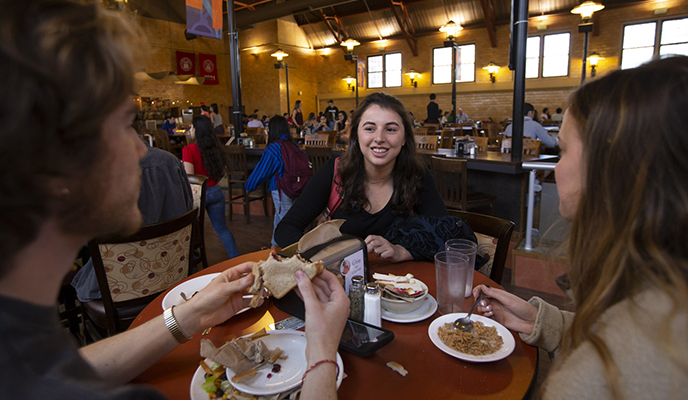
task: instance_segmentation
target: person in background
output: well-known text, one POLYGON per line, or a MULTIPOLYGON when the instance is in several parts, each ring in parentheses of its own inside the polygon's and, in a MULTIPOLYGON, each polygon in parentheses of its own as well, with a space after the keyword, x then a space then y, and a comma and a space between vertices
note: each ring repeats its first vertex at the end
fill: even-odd
POLYGON ((201 113, 200 111, 200 115, 210 118, 210 111, 209 107, 203 104, 200 107, 201 113))
POLYGON ((551 120, 554 121, 560 122, 561 123, 563 121, 564 115, 562 112, 562 108, 557 108, 556 111, 556 113, 551 116, 551 120))
POLYGON ((318 122, 319 118, 316 118, 316 114, 312 112, 308 115, 308 119, 304 122, 304 126, 310 133, 318 124, 318 122))
POLYGON ((462 108, 458 108, 457 111, 457 113, 455 119, 456 123, 465 123, 469 121, 469 116, 465 113, 463 112, 462 108))
POLYGON ((227 227, 225 213, 225 197, 218 183, 225 174, 228 163, 222 146, 214 132, 210 118, 203 116, 193 117, 191 130, 197 141, 186 146, 182 150, 183 165, 187 173, 208 176, 205 204, 206 210, 211 223, 222 242, 230 259, 238 256, 239 254, 234 237, 227 227))
POLYGON ((327 117, 328 120, 331 121, 335 120, 339 111, 339 109, 335 106, 334 105, 333 100, 329 99, 327 103, 328 105, 325 110, 324 112, 327 117))
MULTIPOLYGON (((147 141, 142 138, 143 121, 137 117, 133 125, 139 136, 144 142, 148 151, 145 157, 139 160, 139 166, 141 170, 141 181, 138 206, 142 216, 142 225, 147 225, 165 221, 175 218, 193 209, 193 197, 187 175, 178 158, 169 152, 149 146, 147 141)), ((73 278, 71 284, 75 289, 80 302, 100 300, 102 296, 91 258, 89 259, 73 278)))
POLYGON ((323 115, 318 118, 320 119, 318 124, 313 128, 312 127, 311 133, 317 133, 323 131, 329 131, 330 129, 327 122, 327 118, 323 115))
POLYGON ((351 127, 351 120, 348 119, 344 111, 340 111, 337 115, 337 120, 334 125, 334 130, 337 131, 337 138, 336 143, 338 144, 345 145, 349 144, 349 139, 351 127))
POLYGON ((555 363, 543 385, 543 399, 659 399, 684 398, 688 390, 688 250, 685 243, 688 226, 688 182, 685 178, 687 159, 676 150, 688 148, 688 136, 675 128, 682 125, 688 104, 688 57, 680 56, 655 60, 633 69, 618 70, 583 85, 572 94, 560 133, 561 160, 555 165, 560 214, 572 223, 568 247, 569 278, 577 311, 573 313, 562 311, 535 296, 527 302, 502 290, 480 286, 474 288, 473 295, 487 294, 477 310, 519 333, 524 342, 545 349, 555 363), (655 140, 647 142, 647 132, 652 132, 655 140))
POLYGON ((348 119, 349 117, 349 119, 353 119, 354 111, 356 111, 352 109, 352 110, 349 111, 348 119))
POLYGON ((273 248, 278 246, 274 237, 274 230, 295 201, 277 189, 277 178, 281 178, 284 173, 284 164, 281 151, 281 147, 289 142, 293 143, 290 135, 288 121, 283 117, 275 116, 270 119, 268 143, 258 163, 245 183, 245 187, 248 192, 252 191, 269 179, 269 189, 271 193, 276 212, 275 212, 273 224, 273 236, 271 240, 273 248))
POLYGON ((282 248, 296 242, 303 236, 305 228, 327 207, 333 184, 340 189, 341 204, 334 210, 330 210, 332 219, 346 219, 339 231, 365 239, 367 251, 394 262, 412 259, 411 253, 401 246, 392 244, 383 237, 393 222, 399 217, 407 217, 411 214, 446 216, 447 211, 436 187, 431 172, 417 156, 410 114, 396 97, 383 93, 373 93, 364 99, 354 115, 351 131, 349 149, 337 160, 333 159, 324 164, 309 181, 303 192, 275 230, 275 240, 282 248), (337 163, 337 183, 333 183, 337 163))
POLYGON ((269 117, 267 115, 263 115, 261 119, 261 121, 263 125, 263 127, 268 126, 269 121, 269 117))
POLYGON ((210 106, 210 116, 211 120, 213 123, 213 127, 216 128, 219 126, 223 125, 223 121, 221 116, 219 114, 219 109, 217 103, 212 103, 210 106))
POLYGON ((550 119, 551 118, 548 111, 549 111, 547 107, 544 107, 540 116, 540 121, 542 122, 550 119))
POLYGON ((430 101, 426 107, 427 111, 427 118, 425 121, 426 123, 435 124, 439 124, 440 122, 439 120, 441 116, 438 104, 435 102, 436 96, 433 92, 429 97, 430 101))
POLYGON ((303 115, 302 110, 301 108, 302 104, 301 100, 297 100, 292 111, 291 118, 297 128, 297 131, 300 130, 303 125, 303 115))
POLYGON ((162 130, 167 132, 168 135, 171 135, 175 133, 176 127, 175 118, 170 115, 166 115, 166 119, 162 126, 162 130))
MULTIPOLYGON (((524 117, 523 138, 527 137, 533 139, 539 139, 548 148, 553 148, 557 146, 557 141, 555 137, 550 136, 540 123, 536 122, 533 118, 535 114, 535 110, 532 104, 528 103, 524 103, 524 111, 525 115, 524 117)), ((505 137, 512 137, 512 130, 513 124, 510 124, 505 130, 505 137)))
POLYGON ((248 128, 264 128, 264 126, 260 120, 258 120, 258 118, 256 114, 251 114, 249 117, 247 125, 248 128))
MULTIPOLYGON (((442 117, 440 121, 443 124, 449 123, 448 122, 449 111, 445 111, 442 116, 442 117)), ((439 111, 442 112, 442 110, 439 111)))

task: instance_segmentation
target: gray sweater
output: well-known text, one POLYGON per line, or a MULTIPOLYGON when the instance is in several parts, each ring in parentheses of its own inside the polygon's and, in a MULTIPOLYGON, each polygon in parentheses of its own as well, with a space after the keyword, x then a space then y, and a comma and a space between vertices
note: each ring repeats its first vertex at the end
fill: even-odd
MULTIPOLYGON (((658 291, 645 291, 634 298, 635 304, 628 299, 616 304, 603 313, 593 330, 604 340, 620 373, 624 399, 679 399, 688 397, 688 311, 681 309, 674 318, 670 329, 662 330, 660 324, 670 315, 671 303, 667 296, 658 291), (660 332, 670 335, 672 346, 670 351, 660 348, 656 339, 660 332), (639 327, 636 321, 643 321, 648 324, 643 328, 639 327), (675 361, 682 360, 683 366, 675 361)), ((602 361, 591 343, 586 341, 564 359, 558 359, 562 338, 565 330, 573 321, 573 313, 562 311, 534 296, 529 302, 539 308, 532 335, 519 334, 524 342, 545 349, 555 361, 552 371, 544 383, 543 399, 605 399, 612 398, 602 361)))

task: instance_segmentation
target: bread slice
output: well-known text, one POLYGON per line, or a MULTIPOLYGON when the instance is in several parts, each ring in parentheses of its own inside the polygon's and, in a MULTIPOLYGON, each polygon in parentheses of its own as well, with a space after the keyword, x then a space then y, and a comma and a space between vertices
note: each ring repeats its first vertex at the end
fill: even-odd
POLYGON ((296 270, 301 270, 311 279, 320 274, 324 268, 322 261, 311 263, 305 260, 298 255, 288 258, 282 258, 273 253, 266 261, 259 263, 262 271, 261 273, 264 285, 272 294, 277 299, 281 298, 297 286, 295 274, 296 270))

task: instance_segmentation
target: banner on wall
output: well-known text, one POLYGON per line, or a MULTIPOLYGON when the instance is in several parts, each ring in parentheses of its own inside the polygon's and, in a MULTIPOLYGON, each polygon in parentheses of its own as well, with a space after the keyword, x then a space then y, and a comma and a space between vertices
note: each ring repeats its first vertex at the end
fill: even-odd
POLYGON ((191 53, 176 51, 176 55, 177 75, 195 75, 195 53, 191 53))
POLYGON ((461 52, 460 48, 455 50, 455 55, 456 53, 455 60, 455 67, 456 65, 455 72, 455 80, 458 82, 462 81, 461 80, 462 73, 461 64, 461 52))
POLYGON ((199 53, 200 77, 204 77, 205 79, 203 83, 205 85, 216 85, 219 83, 217 71, 216 55, 205 54, 199 53))
POLYGON ((222 39, 223 14, 222 5, 223 0, 186 0, 186 8, 187 32, 196 35, 219 39, 222 39))
POLYGON ((359 59, 358 61, 357 59, 357 74, 358 80, 357 84, 359 88, 365 88, 366 86, 365 82, 366 76, 366 65, 365 60, 363 60, 359 59))

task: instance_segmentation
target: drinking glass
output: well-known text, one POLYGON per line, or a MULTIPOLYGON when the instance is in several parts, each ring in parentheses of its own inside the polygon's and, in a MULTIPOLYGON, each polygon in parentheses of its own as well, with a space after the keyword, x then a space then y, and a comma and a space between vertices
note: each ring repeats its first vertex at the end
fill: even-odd
POLYGON ((442 251, 435 254, 436 289, 438 308, 440 314, 447 314, 451 313, 462 312, 464 304, 467 270, 470 270, 469 259, 466 255, 452 251, 442 251))
POLYGON ((469 257, 469 263, 471 267, 467 272, 466 282, 465 297, 470 297, 472 294, 473 277, 474 273, 477 248, 477 244, 467 239, 449 239, 445 244, 445 251, 453 251, 461 253, 469 257))

